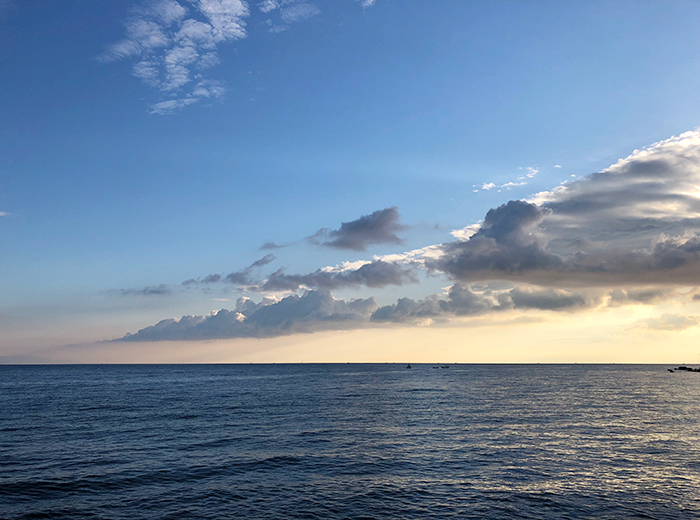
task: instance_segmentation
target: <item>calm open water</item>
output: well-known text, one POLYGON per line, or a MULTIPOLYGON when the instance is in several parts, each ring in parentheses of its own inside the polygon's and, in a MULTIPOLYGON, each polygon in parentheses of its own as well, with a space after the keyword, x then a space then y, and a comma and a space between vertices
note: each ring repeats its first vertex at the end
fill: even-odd
POLYGON ((700 518, 700 373, 667 373, 664 366, 586 365, 453 365, 448 369, 433 369, 431 365, 329 365, 0 366, 0 518, 132 519, 266 518, 273 519, 404 519, 451 518, 508 519, 700 518))

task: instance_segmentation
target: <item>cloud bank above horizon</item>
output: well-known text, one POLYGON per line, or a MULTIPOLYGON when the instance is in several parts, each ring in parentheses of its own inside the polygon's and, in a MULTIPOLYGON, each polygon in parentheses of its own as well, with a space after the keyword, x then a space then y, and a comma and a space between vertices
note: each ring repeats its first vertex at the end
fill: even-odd
MULTIPOLYGON (((537 194, 526 200, 512 200, 488 211, 482 221, 452 233, 458 239, 399 254, 375 255, 373 259, 323 267, 306 274, 287 274, 283 267, 256 281, 250 274, 276 260, 273 255, 265 256, 252 265, 228 275, 212 275, 185 283, 235 283, 241 292, 268 294, 257 304, 247 298, 239 299, 233 312, 225 309, 208 315, 165 320, 121 339, 131 341, 173 340, 279 336, 296 333, 381 326, 388 323, 431 325, 470 316, 516 311, 573 312, 629 305, 650 305, 671 301, 681 306, 699 299, 700 247, 700 131, 691 131, 638 150, 606 169, 537 194), (401 298, 394 304, 379 306, 373 296, 345 301, 334 297, 330 291, 345 288, 375 288, 419 283, 420 272, 442 278, 451 285, 443 294, 430 294, 421 300, 401 298)), ((402 243, 396 233, 404 229, 397 209, 393 206, 342 224, 337 230, 315 235, 317 246, 362 252, 369 243, 378 246, 402 243)), ((657 330, 682 330, 699 325, 698 316, 668 313, 638 325, 657 330)))

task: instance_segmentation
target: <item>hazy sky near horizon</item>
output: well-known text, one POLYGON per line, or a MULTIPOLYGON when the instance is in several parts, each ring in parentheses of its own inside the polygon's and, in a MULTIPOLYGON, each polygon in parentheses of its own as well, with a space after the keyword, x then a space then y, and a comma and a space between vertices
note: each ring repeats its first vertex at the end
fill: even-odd
POLYGON ((156 0, 152 1, 2 0, 0 8, 0 356, 36 355, 58 360, 111 362, 230 361, 657 361, 700 362, 700 145, 700 61, 697 50, 698 3, 622 1, 588 2, 436 2, 401 0, 156 0))

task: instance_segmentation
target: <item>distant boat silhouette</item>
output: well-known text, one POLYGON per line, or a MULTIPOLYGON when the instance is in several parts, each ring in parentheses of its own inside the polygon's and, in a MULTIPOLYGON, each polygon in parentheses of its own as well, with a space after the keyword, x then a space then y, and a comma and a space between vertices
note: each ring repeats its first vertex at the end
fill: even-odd
POLYGON ((410 364, 407 364, 406 368, 409 369, 411 369, 412 368, 410 364))

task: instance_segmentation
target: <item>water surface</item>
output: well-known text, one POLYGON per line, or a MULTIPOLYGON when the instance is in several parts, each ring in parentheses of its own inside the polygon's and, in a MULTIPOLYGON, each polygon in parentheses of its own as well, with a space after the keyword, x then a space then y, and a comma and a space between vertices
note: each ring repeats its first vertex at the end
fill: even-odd
POLYGON ((198 519, 203 518, 327 519, 526 518, 539 519, 700 518, 700 373, 666 373, 666 367, 643 365, 452 365, 447 369, 387 364, 300 365, 168 365, 0 366, 0 518, 198 519))

